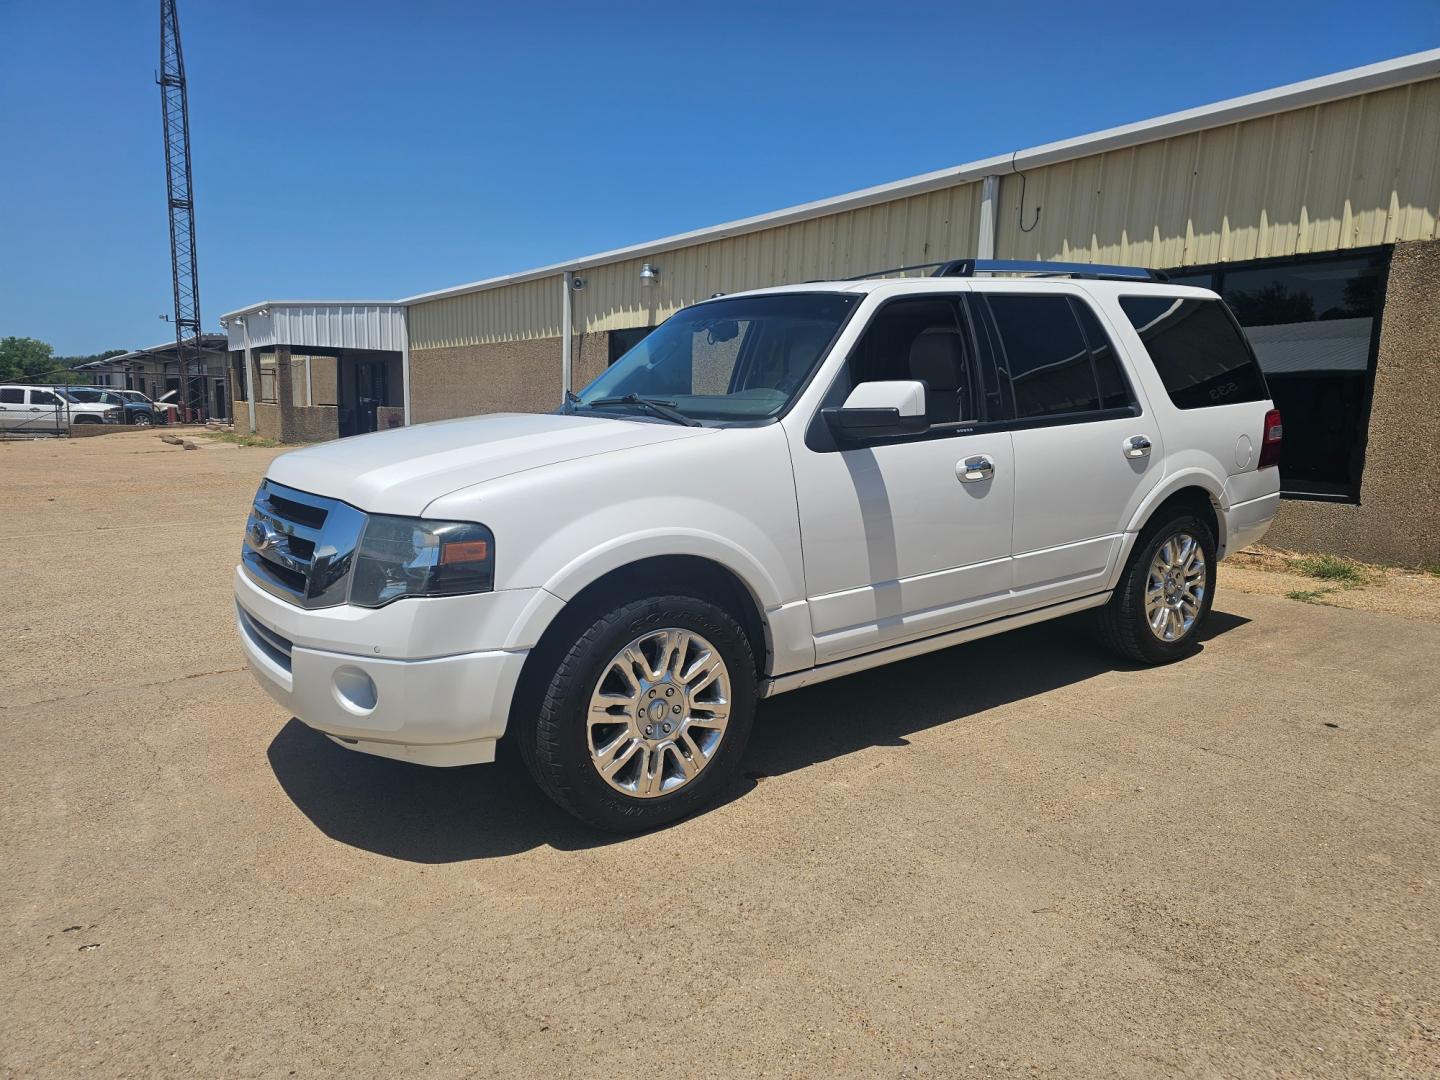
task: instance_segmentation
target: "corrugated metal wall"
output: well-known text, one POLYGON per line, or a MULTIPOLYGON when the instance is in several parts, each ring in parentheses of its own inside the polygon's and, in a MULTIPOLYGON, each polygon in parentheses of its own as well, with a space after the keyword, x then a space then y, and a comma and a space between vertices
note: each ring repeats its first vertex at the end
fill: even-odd
MULTIPOLYGON (((580 271, 586 287, 574 294, 575 330, 583 332, 653 325, 681 307, 720 292, 731 292, 789 282, 848 276, 870 270, 949 257, 949 252, 974 250, 978 225, 979 183, 966 185, 668 252, 651 258, 662 274, 656 286, 641 287, 639 273, 643 258, 580 271)), ((561 276, 550 277, 414 305, 410 310, 412 350, 560 335, 561 276)))
MULTIPOLYGON (((1436 238, 1440 206, 1440 80, 1430 80, 1039 168, 1026 174, 1023 209, 1019 175, 1002 179, 995 254, 1001 258, 1061 259, 1174 267, 1436 238)), ((650 289, 640 286, 641 258, 580 271, 588 287, 575 294, 575 330, 583 332, 656 324, 680 307, 714 294, 776 284, 853 275, 867 270, 976 254, 981 184, 971 183, 655 255, 661 282, 650 289)), ((556 276, 414 305, 410 310, 412 348, 418 349, 560 335, 561 277, 556 276)))
POLYGON ((995 254, 1000 258, 1061 259, 1168 267, 1235 261, 1435 238, 1440 210, 1440 80, 1431 80, 1032 170, 1025 177, 1025 207, 1020 207, 1021 177, 1008 175, 1002 182, 995 254))
MULTIPOLYGON (((253 310, 243 316, 252 349, 279 344, 284 345, 394 351, 403 351, 405 335, 406 308, 398 305, 335 304, 331 305, 287 305, 273 305, 264 316, 253 310)), ((245 330, 237 318, 227 329, 229 349, 236 350, 244 348, 245 330)))

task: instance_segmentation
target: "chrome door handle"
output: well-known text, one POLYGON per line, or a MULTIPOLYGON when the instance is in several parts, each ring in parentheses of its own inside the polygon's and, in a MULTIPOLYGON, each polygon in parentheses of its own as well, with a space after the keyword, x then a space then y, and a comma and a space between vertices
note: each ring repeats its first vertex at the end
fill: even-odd
POLYGON ((975 483, 985 481, 993 477, 995 468, 994 460, 988 455, 976 455, 964 459, 957 464, 956 470, 957 478, 963 483, 975 483))
POLYGON ((1126 457, 1133 459, 1148 457, 1151 453, 1152 443, 1146 435, 1135 435, 1126 439, 1122 445, 1126 457))

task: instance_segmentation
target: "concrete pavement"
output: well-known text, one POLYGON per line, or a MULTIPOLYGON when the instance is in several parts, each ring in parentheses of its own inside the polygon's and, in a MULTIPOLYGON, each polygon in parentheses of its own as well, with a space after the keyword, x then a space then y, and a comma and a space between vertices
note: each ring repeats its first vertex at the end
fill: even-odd
POLYGON ((1212 634, 1196 656, 1165 669, 1134 670, 1097 648, 1081 620, 1041 626, 786 695, 763 704, 743 784, 715 810, 657 834, 623 840, 591 834, 544 801, 510 752, 498 764, 439 772, 347 752, 290 720, 250 680, 235 640, 228 580, 250 495, 273 451, 221 446, 187 453, 140 434, 77 442, 0 445, 0 558, 7 580, 0 673, 0 907, 8 940, 0 960, 0 1073, 7 1075, 292 1075, 1107 1076, 1424 1076, 1440 1074, 1439 625, 1226 591, 1222 570, 1212 634))

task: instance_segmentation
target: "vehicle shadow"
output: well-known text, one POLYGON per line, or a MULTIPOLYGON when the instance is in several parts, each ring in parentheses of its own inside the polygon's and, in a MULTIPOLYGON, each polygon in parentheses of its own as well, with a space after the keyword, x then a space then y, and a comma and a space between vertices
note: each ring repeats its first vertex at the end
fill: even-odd
MULTIPOLYGON (((906 746, 910 735, 944 724, 961 721, 999 707, 1112 672, 1143 668, 1112 653, 1095 635, 1091 613, 1083 612, 795 691, 762 702, 746 759, 746 779, 751 782, 799 769, 872 746, 906 746)), ((1202 652, 1206 642, 1248 623, 1247 618, 1214 609, 1192 655, 1202 652)))
MULTIPOLYGON (((545 845, 566 851, 594 848, 626 839, 586 828, 550 802, 533 783, 513 747, 502 741, 496 764, 439 770, 345 750, 293 718, 274 737, 266 753, 276 779, 297 808, 324 834, 341 843, 395 859, 430 864, 499 857, 545 845)), ((741 779, 721 801, 741 799, 764 777, 780 775, 876 745, 906 746, 912 734, 1117 670, 1134 670, 1096 641, 1083 615, 1041 624, 785 694, 761 704, 741 779)), ((1203 650, 1205 641, 1244 625, 1248 619, 1216 610, 1195 650, 1203 650)))

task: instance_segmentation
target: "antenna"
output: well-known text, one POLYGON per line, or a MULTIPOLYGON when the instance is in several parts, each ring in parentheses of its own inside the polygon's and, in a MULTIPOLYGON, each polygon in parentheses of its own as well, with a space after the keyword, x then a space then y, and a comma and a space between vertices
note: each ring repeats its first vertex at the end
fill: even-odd
POLYGON ((200 395, 195 394, 191 376, 191 364, 203 371, 200 314, 186 80, 175 0, 160 0, 160 69, 157 79, 161 92, 174 300, 174 321, 183 418, 203 420, 205 411, 203 374, 200 383, 200 395))

